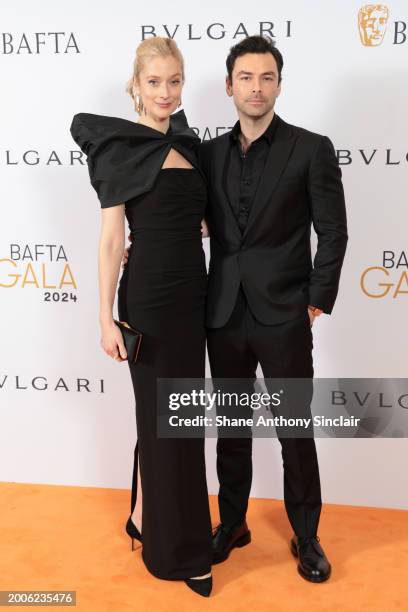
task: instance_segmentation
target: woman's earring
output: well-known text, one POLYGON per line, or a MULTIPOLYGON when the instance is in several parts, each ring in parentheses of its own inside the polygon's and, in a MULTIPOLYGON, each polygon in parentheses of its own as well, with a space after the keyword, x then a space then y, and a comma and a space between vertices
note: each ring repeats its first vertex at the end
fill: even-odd
POLYGON ((140 116, 143 105, 141 99, 142 98, 138 95, 136 95, 134 96, 135 108, 136 111, 140 116))
POLYGON ((180 101, 178 107, 179 109, 182 104, 182 101, 180 97, 180 101))

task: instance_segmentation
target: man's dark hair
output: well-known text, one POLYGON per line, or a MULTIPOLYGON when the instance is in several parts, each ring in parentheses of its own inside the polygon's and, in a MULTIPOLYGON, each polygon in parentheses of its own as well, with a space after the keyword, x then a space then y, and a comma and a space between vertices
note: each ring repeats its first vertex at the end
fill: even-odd
POLYGON ((283 59, 282 55, 275 45, 275 43, 271 38, 267 38, 259 35, 254 35, 245 38, 231 48, 228 56, 226 60, 226 66, 229 79, 232 82, 232 72, 237 58, 248 53, 257 53, 261 54, 266 53, 271 53, 276 62, 278 70, 278 83, 281 83, 281 74, 283 66, 283 59))

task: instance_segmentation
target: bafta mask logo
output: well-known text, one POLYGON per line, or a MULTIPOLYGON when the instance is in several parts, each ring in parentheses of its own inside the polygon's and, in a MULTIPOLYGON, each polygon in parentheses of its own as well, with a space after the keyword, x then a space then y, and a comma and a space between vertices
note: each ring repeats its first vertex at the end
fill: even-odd
POLYGON ((389 10, 387 6, 382 4, 376 4, 374 5, 366 5, 360 8, 358 15, 358 24, 360 37, 361 41, 364 46, 377 46, 382 43, 385 33, 389 14, 389 10))

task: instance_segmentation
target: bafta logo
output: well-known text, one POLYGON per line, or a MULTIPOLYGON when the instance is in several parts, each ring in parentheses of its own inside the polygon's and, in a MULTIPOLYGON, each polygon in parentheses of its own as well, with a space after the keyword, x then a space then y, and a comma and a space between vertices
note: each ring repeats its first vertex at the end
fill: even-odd
POLYGON ((360 38, 363 45, 371 47, 380 45, 382 43, 385 33, 389 14, 389 10, 387 6, 382 4, 374 4, 372 5, 366 5, 360 8, 358 15, 358 23, 360 38))

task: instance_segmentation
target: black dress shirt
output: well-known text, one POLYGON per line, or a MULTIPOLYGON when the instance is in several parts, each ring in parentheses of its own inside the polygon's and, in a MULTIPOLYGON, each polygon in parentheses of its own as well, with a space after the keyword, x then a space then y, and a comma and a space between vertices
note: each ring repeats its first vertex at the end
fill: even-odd
POLYGON ((272 121, 262 135, 252 142, 248 150, 244 154, 239 137, 241 132, 239 120, 234 126, 230 134, 230 147, 226 162, 224 177, 226 190, 235 216, 242 233, 245 229, 250 210, 268 154, 270 146, 273 141, 279 120, 278 116, 274 114, 272 121))

